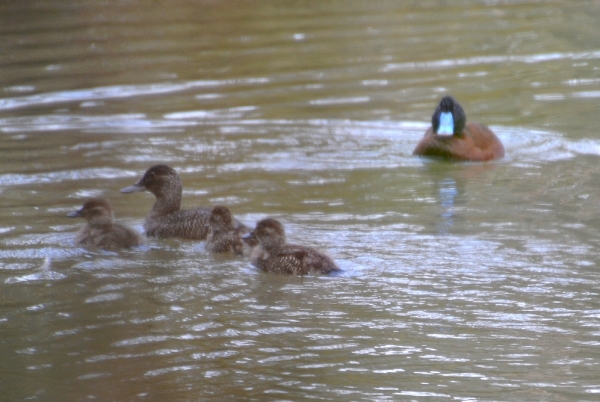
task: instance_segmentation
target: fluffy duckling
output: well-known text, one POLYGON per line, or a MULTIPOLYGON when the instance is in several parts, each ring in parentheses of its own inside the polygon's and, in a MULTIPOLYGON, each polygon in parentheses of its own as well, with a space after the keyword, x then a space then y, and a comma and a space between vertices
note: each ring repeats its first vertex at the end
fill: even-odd
POLYGON ((82 228, 76 236, 75 243, 84 246, 95 246, 100 248, 113 250, 121 248, 128 248, 142 244, 142 239, 140 235, 132 229, 116 223, 114 223, 112 210, 108 200, 101 198, 92 198, 85 202, 79 210, 69 213, 67 216, 72 218, 77 217, 82 217, 86 219, 88 224, 82 228))
POLYGON ((231 252, 237 255, 250 255, 250 250, 253 246, 252 242, 248 245, 242 240, 242 236, 250 231, 247 227, 236 225, 233 217, 229 209, 223 206, 216 206, 213 209, 209 219, 209 227, 207 239, 205 247, 208 251, 218 253, 231 252))
MULTIPOLYGON (((188 239, 204 240, 207 236, 209 219, 213 209, 212 207, 202 207, 186 210, 181 210, 182 184, 180 177, 175 170, 166 165, 159 164, 153 166, 147 170, 142 178, 134 185, 121 189, 121 193, 129 193, 146 191, 150 192, 157 198, 150 212, 145 219, 144 228, 147 236, 163 238, 170 238, 174 237, 188 239)), ((244 226, 236 221, 237 226, 244 226)))
POLYGON ((281 223, 275 219, 271 218, 265 218, 257 223, 256 228, 250 233, 243 236, 243 239, 248 242, 258 242, 258 246, 253 249, 250 259, 252 264, 261 270, 274 273, 304 275, 312 272, 326 274, 339 271, 340 270, 332 259, 312 248, 298 245, 286 244, 286 238, 284 229, 281 223))
POLYGON ((441 100, 432 117, 432 126, 427 131, 413 152, 414 155, 442 157, 466 161, 487 161, 504 157, 504 147, 498 138, 487 126, 476 123, 466 122, 466 115, 460 104, 452 96, 446 96, 441 100))

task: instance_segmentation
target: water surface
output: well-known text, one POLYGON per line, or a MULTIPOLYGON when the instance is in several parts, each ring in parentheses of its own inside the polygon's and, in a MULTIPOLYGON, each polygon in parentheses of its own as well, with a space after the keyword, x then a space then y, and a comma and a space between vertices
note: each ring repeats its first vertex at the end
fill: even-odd
POLYGON ((3 400, 445 400, 596 400, 600 385, 599 220, 600 139, 597 135, 600 80, 599 4, 594 1, 421 1, 417 2, 303 1, 100 2, 17 1, 0 5, 0 199, 0 387, 3 400), (344 271, 333 277, 286 277, 259 272, 244 258, 206 254, 202 242, 148 239, 143 247, 115 253, 76 247, 72 241, 82 222, 65 217, 91 196, 109 197, 119 221, 140 230, 154 199, 149 193, 124 195, 118 190, 133 183, 154 163, 167 163, 179 172, 184 184, 184 207, 224 204, 249 226, 267 215, 283 221, 290 241, 326 250, 344 271), (456 163, 412 157, 412 150, 428 126, 438 100, 449 92, 461 102, 470 120, 487 123, 505 143, 506 158, 492 163, 456 163))

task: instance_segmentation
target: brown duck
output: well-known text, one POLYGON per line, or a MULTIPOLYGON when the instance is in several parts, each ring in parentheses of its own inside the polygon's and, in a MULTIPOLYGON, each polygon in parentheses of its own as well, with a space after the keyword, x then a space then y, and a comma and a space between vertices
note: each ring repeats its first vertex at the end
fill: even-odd
MULTIPOLYGON (((121 189, 121 193, 129 193, 146 191, 150 192, 157 198, 150 212, 145 219, 144 228, 147 236, 163 238, 178 238, 202 240, 207 238, 209 220, 213 207, 202 207, 186 210, 181 210, 182 184, 180 177, 174 169, 166 165, 159 164, 153 166, 147 170, 142 178, 134 185, 121 189)), ((238 221, 237 224, 243 226, 238 221)))
POLYGON ((252 242, 247 243, 242 240, 242 236, 250 231, 247 227, 236 225, 235 221, 229 209, 223 206, 216 206, 213 209, 209 219, 209 229, 205 247, 208 251, 218 253, 232 252, 237 255, 250 255, 251 249, 257 244, 252 242))
POLYGON ((123 248, 129 248, 141 244, 142 240, 141 236, 131 228, 113 222, 113 214, 109 201, 103 198, 92 198, 85 202, 82 208, 67 215, 69 217, 82 217, 86 219, 88 223, 78 233, 75 240, 76 244, 84 246, 93 246, 105 249, 113 250, 123 248))
POLYGON ((248 242, 258 242, 258 246, 253 249, 250 259, 252 264, 261 270, 274 273, 304 275, 310 273, 321 273, 326 274, 339 271, 340 270, 332 259, 328 256, 319 252, 313 248, 291 244, 286 244, 286 238, 283 226, 280 222, 272 218, 265 218, 257 223, 256 228, 250 233, 243 236, 244 240, 248 242))
POLYGON ((487 161, 504 157, 504 147, 498 138, 487 126, 476 123, 466 122, 466 115, 460 104, 452 96, 446 96, 441 100, 432 117, 432 126, 427 131, 413 152, 414 155, 439 157, 467 161, 487 161))

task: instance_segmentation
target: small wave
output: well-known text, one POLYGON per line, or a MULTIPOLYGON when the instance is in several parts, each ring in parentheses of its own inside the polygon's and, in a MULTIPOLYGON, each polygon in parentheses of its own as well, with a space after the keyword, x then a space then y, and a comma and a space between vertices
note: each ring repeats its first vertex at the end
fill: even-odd
POLYGON ((600 141, 596 141, 591 139, 577 140, 570 140, 564 137, 559 133, 555 132, 530 129, 519 127, 492 127, 505 146, 506 152, 506 159, 517 162, 524 161, 552 161, 568 159, 585 154, 600 155, 600 141))
POLYGON ((25 275, 7 278, 4 283, 11 284, 20 283, 24 282, 41 281, 51 281, 60 280, 66 278, 66 275, 51 270, 51 259, 48 257, 46 257, 37 272, 25 275))
POLYGON ((530 64, 548 62, 559 60, 595 60, 600 58, 600 51, 587 51, 583 52, 559 52, 524 55, 502 55, 480 56, 465 58, 436 60, 432 61, 397 63, 390 63, 382 68, 382 72, 386 72, 402 70, 435 70, 449 68, 478 65, 493 64, 501 64, 513 62, 530 64))
POLYGON ((127 171, 119 169, 109 168, 91 168, 89 169, 83 169, 48 172, 42 172, 34 174, 8 174, 0 175, 0 186, 10 186, 60 182, 68 180, 110 179, 130 177, 135 177, 139 175, 139 172, 127 171))
POLYGON ((121 85, 75 90, 50 92, 46 93, 10 98, 0 99, 0 110, 6 110, 36 106, 69 102, 75 102, 94 101, 115 98, 122 98, 153 95, 159 95, 189 90, 196 88, 225 86, 232 85, 248 85, 263 84, 269 82, 269 78, 257 77, 255 78, 244 78, 221 80, 200 80, 177 83, 159 83, 143 85, 121 85))
POLYGON ((63 279, 67 277, 66 275, 58 272, 50 271, 42 271, 36 273, 24 275, 22 276, 10 277, 5 280, 5 284, 13 284, 26 282, 43 281, 54 281, 63 279))

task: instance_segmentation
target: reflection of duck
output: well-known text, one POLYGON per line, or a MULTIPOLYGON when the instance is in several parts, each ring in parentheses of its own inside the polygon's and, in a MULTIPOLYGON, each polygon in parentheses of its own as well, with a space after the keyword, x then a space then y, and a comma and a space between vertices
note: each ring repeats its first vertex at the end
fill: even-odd
POLYGON ((487 126, 476 123, 467 123, 465 112, 457 101, 449 95, 441 100, 432 117, 432 126, 427 131, 413 152, 414 155, 442 157, 470 161, 486 161, 504 157, 504 147, 498 138, 487 126))
POLYGON ((258 222, 254 231, 243 236, 246 242, 258 241, 258 246, 253 249, 251 256, 251 263, 258 268, 264 271, 285 274, 291 274, 304 275, 312 272, 317 273, 329 273, 339 271, 339 269, 331 258, 313 249, 308 247, 290 244, 286 244, 286 238, 284 229, 280 222, 272 218, 266 218, 258 222))
POLYGON ((94 246, 106 249, 110 249, 129 248, 141 244, 142 240, 139 234, 132 229, 113 222, 113 215, 111 207, 107 199, 101 198, 92 198, 84 203, 82 208, 67 215, 69 217, 82 217, 86 219, 88 224, 80 230, 75 240, 76 244, 84 246, 94 246))
POLYGON ((442 219, 439 224, 439 230, 441 234, 448 234, 449 230, 454 225, 454 219, 455 199, 458 193, 455 180, 451 178, 447 178, 439 181, 439 196, 442 209, 441 217, 442 219))
POLYGON ((473 199, 482 200, 487 196, 481 192, 487 190, 487 184, 494 178, 493 173, 499 165, 492 163, 452 163, 448 164, 432 163, 426 163, 422 169, 425 174, 422 178, 424 185, 431 186, 432 196, 436 201, 436 211, 431 211, 431 225, 437 227, 437 234, 448 234, 456 230, 461 231, 465 229, 464 224, 470 221, 470 213, 466 214, 472 204, 473 199))
POLYGON ((134 185, 121 189, 122 193, 140 192, 147 190, 156 196, 156 200, 145 220, 144 226, 147 236, 166 238, 176 237, 181 238, 203 240, 207 238, 209 220, 213 207, 203 207, 187 210, 181 210, 182 186, 181 180, 175 170, 166 165, 155 165, 148 169, 140 180, 134 185))
POLYGON ((249 232, 249 230, 246 226, 236 226, 234 219, 229 209, 223 206, 216 206, 212 211, 209 220, 209 229, 205 248, 211 252, 219 253, 226 252, 232 252, 237 255, 250 254, 250 248, 256 245, 257 243, 252 244, 252 242, 246 246, 241 236, 249 232))

